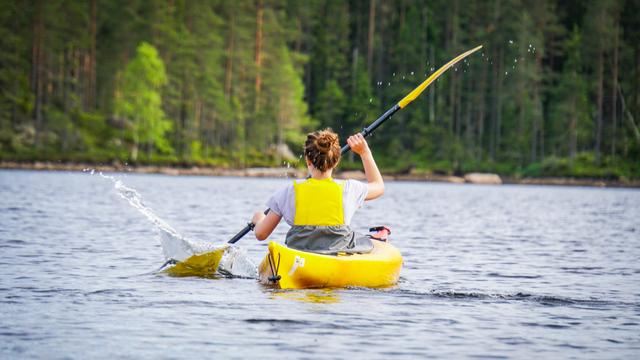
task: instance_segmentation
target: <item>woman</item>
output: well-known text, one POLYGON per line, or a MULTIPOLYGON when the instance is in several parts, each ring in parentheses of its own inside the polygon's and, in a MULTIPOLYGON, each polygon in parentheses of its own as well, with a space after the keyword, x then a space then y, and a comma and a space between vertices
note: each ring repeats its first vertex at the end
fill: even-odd
POLYGON ((255 226, 255 235, 258 240, 265 240, 273 231, 283 217, 288 224, 292 226, 286 237, 287 246, 295 249, 326 254, 335 254, 339 252, 352 253, 365 253, 371 251, 373 246, 369 237, 354 233, 349 226, 352 217, 357 209, 367 200, 376 199, 384 193, 384 183, 368 145, 361 133, 349 137, 347 142, 352 151, 361 157, 367 181, 367 185, 356 180, 337 181, 332 178, 332 172, 340 161, 341 151, 338 136, 329 128, 308 134, 304 149, 304 154, 310 177, 305 180, 296 181, 275 193, 267 203, 269 211, 266 216, 261 212, 255 212, 252 221, 255 226))

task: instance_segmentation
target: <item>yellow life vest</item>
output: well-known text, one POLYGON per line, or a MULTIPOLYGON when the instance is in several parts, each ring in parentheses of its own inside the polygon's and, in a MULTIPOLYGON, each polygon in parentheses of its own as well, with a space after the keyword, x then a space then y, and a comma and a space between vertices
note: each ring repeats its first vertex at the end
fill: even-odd
POLYGON ((310 178, 305 181, 300 183, 294 181, 295 205, 295 210, 294 225, 331 226, 344 225, 343 194, 344 184, 335 182, 332 178, 320 180, 310 178))

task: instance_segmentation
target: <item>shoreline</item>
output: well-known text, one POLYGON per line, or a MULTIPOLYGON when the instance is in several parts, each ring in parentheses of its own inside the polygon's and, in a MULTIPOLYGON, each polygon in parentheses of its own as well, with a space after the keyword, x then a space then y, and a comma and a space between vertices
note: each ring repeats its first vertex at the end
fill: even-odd
MULTIPOLYGON (((0 161, 0 169, 44 171, 76 171, 81 172, 91 170, 107 172, 125 172, 147 174, 159 174, 175 176, 181 175, 192 176, 250 177, 265 178, 275 178, 286 177, 303 178, 306 174, 303 170, 283 167, 273 168, 248 168, 240 169, 218 168, 197 166, 185 167, 160 166, 156 165, 138 165, 134 166, 118 164, 107 165, 103 164, 48 162, 28 162, 0 161)), ((487 176, 492 179, 498 176, 491 174, 468 174, 464 177, 443 175, 410 173, 411 174, 383 174, 385 181, 415 181, 466 184, 494 184, 538 185, 569 186, 604 187, 617 188, 640 188, 640 180, 627 180, 629 181, 559 177, 523 178, 500 176, 498 182, 477 180, 468 175, 476 175, 487 176)), ((364 180, 364 173, 360 171, 347 171, 336 172, 336 178, 350 178, 360 180, 364 180)))

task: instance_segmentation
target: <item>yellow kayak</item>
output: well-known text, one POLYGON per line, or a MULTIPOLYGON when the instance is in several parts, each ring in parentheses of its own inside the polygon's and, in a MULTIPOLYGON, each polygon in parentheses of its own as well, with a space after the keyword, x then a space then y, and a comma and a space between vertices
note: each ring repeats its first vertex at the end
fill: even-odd
POLYGON ((390 243, 373 240, 374 248, 369 254, 350 254, 326 255, 301 251, 289 248, 282 244, 270 242, 268 247, 269 252, 259 266, 259 276, 262 283, 276 286, 282 289, 291 289, 356 286, 361 287, 383 287, 393 285, 397 283, 402 266, 402 257, 399 251, 390 243))

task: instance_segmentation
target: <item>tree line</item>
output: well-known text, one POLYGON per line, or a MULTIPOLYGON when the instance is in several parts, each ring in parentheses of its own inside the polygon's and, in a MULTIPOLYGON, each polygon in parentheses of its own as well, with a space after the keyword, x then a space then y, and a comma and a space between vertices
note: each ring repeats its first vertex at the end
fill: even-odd
MULTIPOLYGON (((343 137, 363 128, 452 57, 481 43, 485 48, 447 72, 419 98, 376 133, 371 142, 383 167, 391 171, 426 171, 454 173, 476 170, 535 176, 551 175, 623 178, 640 178, 640 133, 637 122, 640 103, 640 0, 447 0, 351 0, 237 0, 83 0, 1 0, 0 5, 0 160, 118 161, 131 163, 200 164, 236 167, 281 164, 283 143, 299 155, 305 132, 329 125, 343 137)), ((345 160, 345 167, 357 165, 345 160)))

